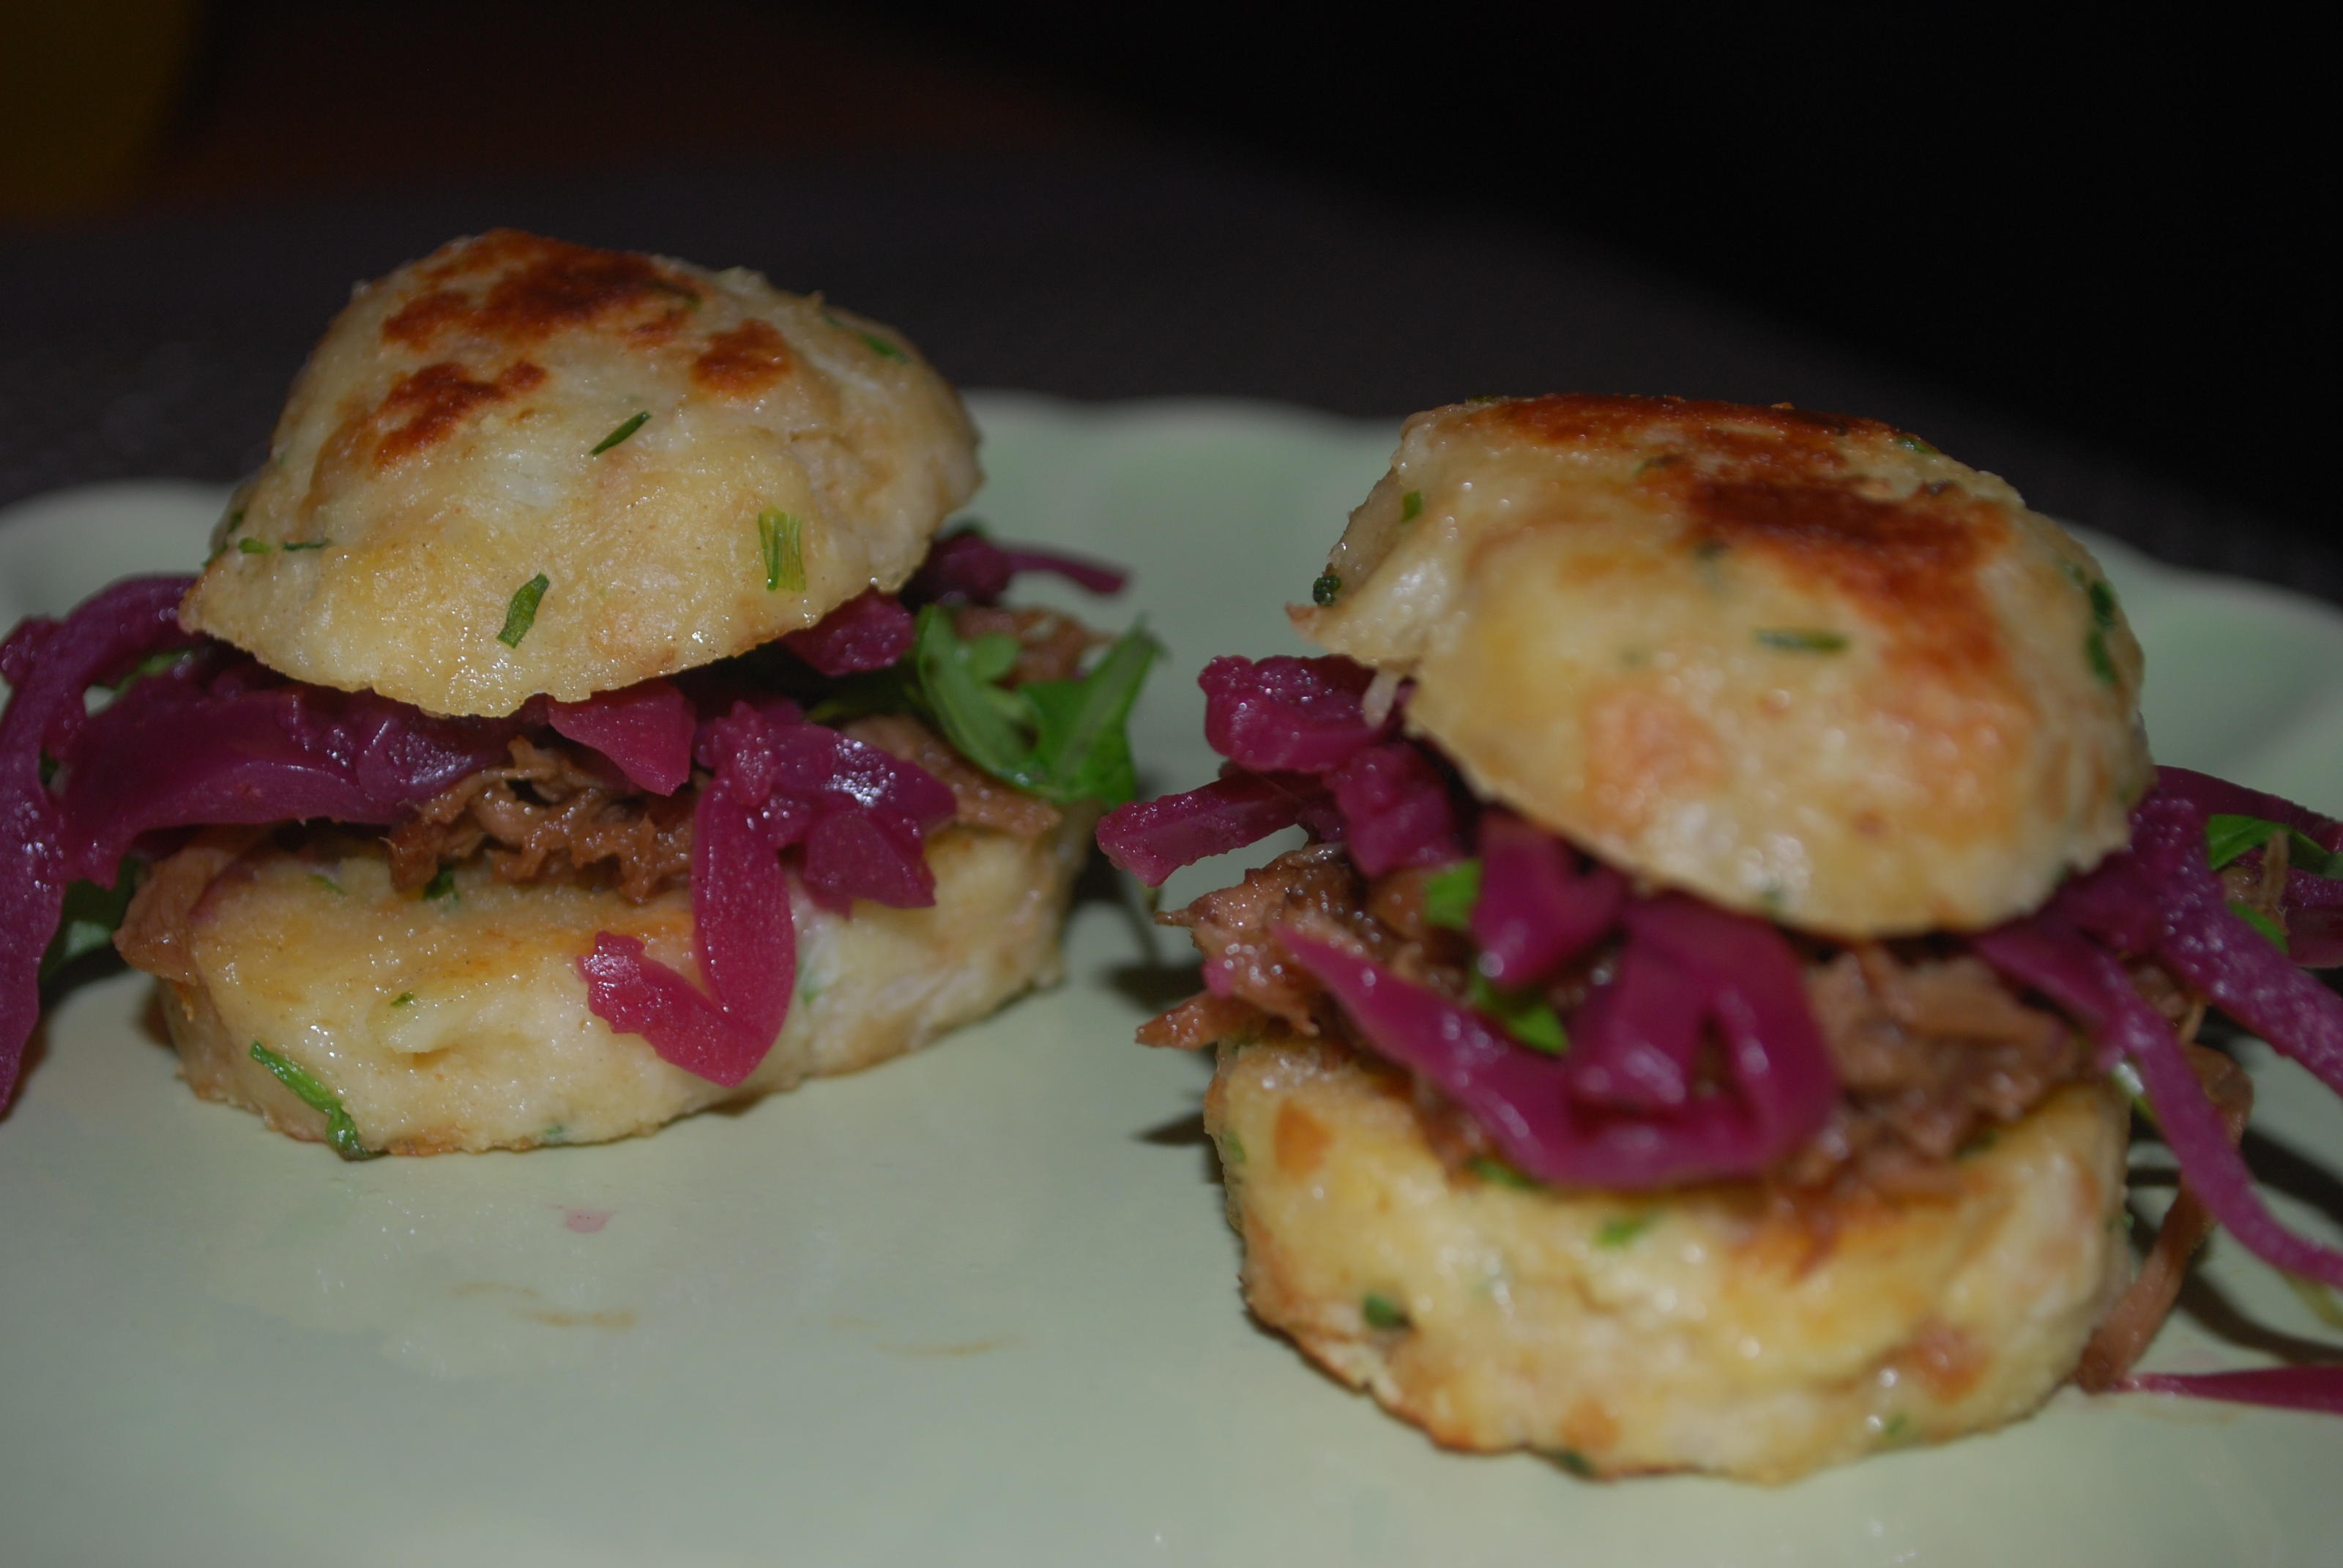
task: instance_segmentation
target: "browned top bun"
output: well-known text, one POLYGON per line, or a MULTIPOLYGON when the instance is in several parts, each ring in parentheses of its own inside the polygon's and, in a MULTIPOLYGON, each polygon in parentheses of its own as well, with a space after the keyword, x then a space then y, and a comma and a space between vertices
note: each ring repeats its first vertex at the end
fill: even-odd
POLYGON ((1387 476, 1353 516, 1328 568, 1339 581, 1330 607, 1294 611, 1297 626, 1328 648, 1415 680, 1408 722, 1441 746, 1478 789, 1624 869, 1802 928, 1850 936, 1985 927, 2036 907, 2069 869, 2091 864, 2127 839, 2127 813, 2153 772, 2137 718, 2141 653, 2089 553, 2003 483, 1875 420, 1684 399, 1569 395, 1463 403, 1413 417, 1387 476))
POLYGON ((923 557, 934 530, 975 487, 974 434, 951 388, 890 329, 769 286, 760 276, 502 231, 458 241, 357 291, 297 377, 265 466, 231 503, 213 559, 182 609, 185 625, 241 645, 283 673, 334 688, 373 689, 440 713, 506 714, 537 692, 573 700, 734 654, 813 622, 866 588, 898 586, 923 557), (517 592, 543 577, 533 620, 516 638, 508 626, 517 592))

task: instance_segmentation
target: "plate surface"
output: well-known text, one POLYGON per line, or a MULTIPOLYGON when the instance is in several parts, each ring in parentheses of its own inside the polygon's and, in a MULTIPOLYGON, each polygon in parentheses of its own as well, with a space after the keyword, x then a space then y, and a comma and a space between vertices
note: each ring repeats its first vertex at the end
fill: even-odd
MULTIPOLYGON (((2308 1563, 2343 1533, 2343 1422, 2063 1392, 2040 1416, 1995 1436, 1880 1457, 1775 1492, 1689 1478, 1588 1485, 1534 1458, 1453 1456, 1322 1377, 1241 1310, 1235 1251, 1195 1119, 1209 1064, 1131 1045, 1131 1031, 1168 992, 1128 911, 1105 899, 1076 910, 1068 982, 907 1060, 612 1146, 347 1165, 180 1088, 136 975, 81 990, 58 1009, 0 1140, 0 1557, 15 1563, 2308 1563)), ((990 478, 976 509, 1009 536, 1082 548, 1135 568, 1131 601, 1170 646, 1133 736, 1154 788, 1184 788, 1211 776, 1192 672, 1213 653, 1298 651, 1279 608, 1312 580, 1346 512, 1382 471, 1397 431, 1277 408, 1202 403, 1091 408, 995 394, 975 398, 990 478)), ((2343 811, 2343 616, 2267 588, 2182 574, 2094 540, 2150 655, 2148 720, 2158 755, 2343 811)), ((216 487, 115 485, 30 501, 0 519, 0 622, 65 606, 124 571, 190 568, 221 500, 216 487)), ((2182 1370, 2261 1363, 2274 1346, 2336 1338, 2268 1272, 2217 1241, 2197 1315, 2175 1319, 2150 1364, 2182 1370)), ((2343 1110, 2261 1051, 2262 1130, 2294 1151, 2343 1151, 2343 1110)), ((2295 1185, 2339 1204, 2323 1162, 2295 1185)), ((1201 867, 1173 883, 1174 899, 1216 878, 1201 867)), ((2280 1192, 2292 1222, 2324 1222, 2280 1192)))

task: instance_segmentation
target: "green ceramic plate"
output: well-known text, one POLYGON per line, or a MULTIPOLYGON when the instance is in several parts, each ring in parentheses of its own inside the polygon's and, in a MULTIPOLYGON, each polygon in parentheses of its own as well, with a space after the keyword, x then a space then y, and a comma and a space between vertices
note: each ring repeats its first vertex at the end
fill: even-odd
MULTIPOLYGON (((14 1563, 2245 1563, 2322 1562, 2343 1533, 2343 1422, 2063 1392, 2039 1417, 1997 1435, 1877 1458, 1777 1492, 1685 1478, 1589 1485, 1533 1458, 1449 1455, 1323 1377, 1247 1318, 1196 1117, 1207 1064, 1129 1043, 1163 991, 1126 910, 1101 899, 1075 913, 1069 982, 909 1060, 615 1146, 347 1165, 179 1088, 136 976, 83 990, 57 1010, 0 1138, 0 1558, 14 1563)), ((1345 513, 1380 473, 1396 430, 1262 407, 1182 403, 1093 409, 996 395, 977 399, 990 479, 978 509, 1005 534, 1087 548, 1136 568, 1131 601, 1171 647, 1135 737, 1156 788, 1187 787, 1210 776, 1192 671, 1212 654, 1294 649, 1280 606, 1305 591, 1345 513)), ((2343 616, 2277 591, 2180 573, 2100 547, 2150 655, 2149 723, 2160 756, 2343 810, 2343 616)), ((0 620, 66 605, 118 573, 196 562, 217 489, 140 483, 28 502, 0 528, 0 620)), ((2167 1369, 2242 1365, 2336 1335, 2267 1272, 2217 1243, 2206 1285, 2153 1355, 2167 1369)), ((2343 1151, 2343 1111, 2263 1053, 2264 1130, 2312 1161, 2298 1187, 2343 1204, 2316 1151, 2343 1151)), ((2324 1223, 2284 1192, 2290 1220, 2324 1223)))

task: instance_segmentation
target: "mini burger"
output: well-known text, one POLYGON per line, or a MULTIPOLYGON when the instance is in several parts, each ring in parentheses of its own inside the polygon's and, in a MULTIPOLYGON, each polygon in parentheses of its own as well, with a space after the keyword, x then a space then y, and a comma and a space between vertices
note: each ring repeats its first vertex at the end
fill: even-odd
POLYGON ((1097 810, 1131 793, 1124 720, 1152 651, 1139 633, 1111 643, 1062 614, 999 604, 1017 571, 1046 569, 1110 592, 1120 576, 1095 564, 937 531, 978 484, 974 433, 952 389, 893 331, 758 277, 503 231, 459 241, 357 292, 298 377, 261 471, 235 493, 199 577, 126 580, 61 618, 26 621, 0 649, 10 704, 0 724, 0 1099, 10 1089, 48 976, 106 939, 162 982, 162 1006, 190 1085, 347 1155, 513 1149, 643 1133, 687 1112, 887 1060, 1059 975, 1059 923, 1097 810))
POLYGON ((2343 1253, 2284 1230, 2262 1204, 2235 1150, 2250 1084, 2194 1033, 2214 1008, 2343 1090, 2343 1002, 2297 965, 2336 962, 2343 827, 2269 796, 2150 763, 2137 712, 2142 656, 2093 558, 2006 486, 1877 421, 1671 398, 1555 397, 1480 401, 1418 415, 1293 621, 1331 656, 1214 660, 1202 673, 1217 781, 1109 814, 1100 842, 1144 880, 1299 824, 1310 841, 1172 915, 1202 950, 1205 991, 1142 1028, 1144 1043, 1218 1050, 1204 1118, 1219 1151, 1251 1307, 1328 1370, 1453 1448, 1539 1451, 1587 1475, 1694 1470, 1775 1483, 1884 1448, 1948 1439, 2023 1416, 2066 1380, 2338 1408, 2332 1371, 2289 1369, 2179 1379, 2127 1377, 2214 1220, 2260 1257, 2313 1281, 2343 1282, 2343 1253), (2124 1227, 2127 1102, 2137 1093, 2183 1163, 2184 1187, 2136 1283, 2124 1227))

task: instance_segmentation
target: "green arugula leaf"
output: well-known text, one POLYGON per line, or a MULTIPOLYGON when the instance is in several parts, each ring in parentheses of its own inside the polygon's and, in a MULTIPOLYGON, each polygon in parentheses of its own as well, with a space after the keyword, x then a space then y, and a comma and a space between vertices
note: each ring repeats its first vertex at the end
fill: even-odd
POLYGON ((1426 879, 1423 890, 1425 920, 1435 926, 1461 931, 1469 930, 1472 912, 1478 900, 1483 875, 1482 864, 1478 859, 1465 859, 1443 868, 1426 879))
POLYGON ((1135 799, 1137 785, 1127 730, 1127 720, 1159 648, 1141 625, 1136 625, 1114 643, 1091 673, 1076 680, 1033 683, 1020 689, 1031 703, 1038 718, 1032 759, 1042 774, 1041 793, 1061 802, 1092 799, 1115 807, 1135 799))
POLYGON ((327 1122, 327 1142, 346 1161, 378 1158, 384 1151, 365 1147, 342 1101, 299 1065, 263 1046, 256 1039, 250 1045, 251 1059, 256 1060, 306 1104, 326 1116, 327 1122))
POLYGON ((508 613, 503 628, 497 635, 497 639, 516 649, 532 627, 544 595, 550 584, 545 574, 539 573, 514 592, 508 603, 508 613))
POLYGON ((996 689, 976 677, 967 646, 958 636, 948 611, 940 605, 928 605, 919 611, 911 657, 925 704, 954 746, 979 767, 1002 779, 1031 789, 1037 781, 1028 764, 1028 747, 1017 726, 987 694, 996 689))
MULTIPOLYGON (((943 606, 929 605, 918 616, 910 663, 917 683, 914 706, 933 718, 953 745, 985 772, 1056 802, 1097 799, 1117 806, 1135 797, 1136 782, 1126 729, 1128 716, 1157 650, 1141 625, 1119 638, 1091 672, 1075 680, 1033 683, 1012 689, 997 684, 1014 667, 1016 648, 999 649, 990 637, 961 640, 943 606)), ((877 688, 865 688, 866 699, 879 695, 877 688)))
POLYGON ((126 859, 120 867, 115 885, 109 889, 86 880, 75 880, 67 886, 59 924, 41 960, 36 982, 44 987, 68 966, 89 954, 109 947, 140 879, 141 863, 126 859))

